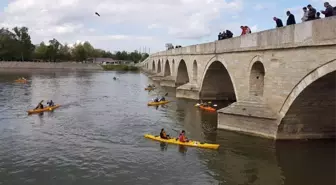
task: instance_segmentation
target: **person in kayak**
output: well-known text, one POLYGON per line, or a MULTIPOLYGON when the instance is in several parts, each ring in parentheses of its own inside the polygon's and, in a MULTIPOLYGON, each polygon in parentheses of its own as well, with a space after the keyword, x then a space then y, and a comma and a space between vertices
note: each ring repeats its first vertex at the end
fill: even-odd
POLYGON ((43 99, 37 106, 35 109, 43 109, 44 107, 42 103, 43 103, 43 99))
POLYGON ((166 134, 166 133, 162 127, 160 134, 160 138, 165 139, 170 139, 170 136, 166 134))
POLYGON ((179 141, 182 142, 189 142, 188 138, 185 136, 185 132, 183 129, 179 136, 179 141))
POLYGON ((159 102, 159 99, 157 97, 152 101, 156 102, 159 102))
POLYGON ((47 102, 47 105, 50 107, 54 106, 54 102, 51 100, 47 102))
POLYGON ((165 97, 163 96, 162 96, 159 101, 159 102, 164 101, 165 101, 165 97))

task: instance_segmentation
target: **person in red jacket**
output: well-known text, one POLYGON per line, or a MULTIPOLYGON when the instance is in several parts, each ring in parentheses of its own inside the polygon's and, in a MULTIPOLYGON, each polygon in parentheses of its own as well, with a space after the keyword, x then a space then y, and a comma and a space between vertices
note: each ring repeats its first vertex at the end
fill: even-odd
POLYGON ((185 134, 185 131, 183 129, 179 136, 179 141, 182 142, 187 142, 190 141, 186 138, 185 134))
POLYGON ((242 31, 241 35, 243 35, 247 34, 247 30, 245 26, 243 26, 239 27, 243 30, 242 31))

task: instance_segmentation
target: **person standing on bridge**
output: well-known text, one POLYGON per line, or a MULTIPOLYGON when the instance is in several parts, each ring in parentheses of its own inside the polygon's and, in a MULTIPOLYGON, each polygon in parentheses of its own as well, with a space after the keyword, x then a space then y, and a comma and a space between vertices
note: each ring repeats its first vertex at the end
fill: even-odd
POLYGON ((283 27, 283 25, 282 20, 276 17, 273 18, 273 19, 276 23, 276 27, 279 28, 279 27, 283 27))
POLYGON ((304 22, 308 20, 308 14, 307 7, 303 7, 303 10, 304 14, 302 18, 301 17, 302 22, 304 22))
POLYGON ((307 7, 309 11, 308 12, 308 21, 313 20, 315 20, 316 16, 316 9, 312 7, 313 6, 309 4, 307 7))
POLYGON ((328 3, 330 2, 325 2, 324 5, 325 9, 326 8, 323 12, 323 10, 321 10, 321 13, 325 15, 325 17, 329 17, 334 15, 334 8, 328 3))
POLYGON ((295 18, 293 14, 289 11, 286 12, 286 13, 288 17, 287 22, 287 26, 290 25, 296 24, 295 18))

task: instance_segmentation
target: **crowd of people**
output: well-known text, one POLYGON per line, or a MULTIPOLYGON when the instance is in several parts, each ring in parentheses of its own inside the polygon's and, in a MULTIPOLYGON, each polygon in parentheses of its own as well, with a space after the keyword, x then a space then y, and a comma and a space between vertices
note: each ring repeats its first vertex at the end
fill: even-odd
MULTIPOLYGON (((329 2, 325 2, 324 4, 325 10, 321 10, 320 12, 315 11, 317 10, 310 4, 306 6, 308 7, 303 7, 303 17, 301 18, 302 22, 314 20, 319 19, 321 19, 320 14, 321 16, 321 13, 326 17, 336 16, 336 7, 333 7, 329 2)), ((222 40, 228 38, 232 38, 233 36, 232 32, 228 30, 221 32, 220 34, 219 32, 218 39, 218 40, 222 40)), ((296 24, 295 16, 289 11, 287 11, 286 14, 288 16, 286 24, 287 26, 290 25, 296 24)), ((241 35, 249 34, 252 33, 250 28, 247 26, 241 26, 241 31, 242 29, 241 35)), ((277 29, 279 27, 284 27, 283 23, 281 19, 277 17, 273 17, 274 22, 275 21, 277 29)))
MULTIPOLYGON (((326 17, 336 16, 336 7, 331 6, 329 2, 325 2, 324 4, 325 10, 321 10, 320 12, 316 12, 318 11, 310 4, 306 6, 308 7, 303 7, 303 15, 301 19, 302 22, 310 21, 312 20, 321 19, 320 14, 321 16, 321 12, 326 17)), ((286 12, 286 13, 288 17, 287 19, 286 26, 296 24, 295 16, 289 11, 286 12)), ((273 19, 276 23, 276 27, 282 27, 284 26, 282 21, 280 18, 274 17, 273 19)))

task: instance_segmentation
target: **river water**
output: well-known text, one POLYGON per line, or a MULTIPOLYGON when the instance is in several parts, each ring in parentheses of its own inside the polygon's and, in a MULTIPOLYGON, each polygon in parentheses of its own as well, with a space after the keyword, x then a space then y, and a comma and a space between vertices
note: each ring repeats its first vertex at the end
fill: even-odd
POLYGON ((203 185, 208 184, 239 185, 335 185, 335 141, 329 140, 278 142, 215 129, 217 120, 216 114, 201 111, 194 107, 195 101, 176 99, 170 89, 162 89, 152 92, 144 92, 144 87, 151 82, 146 76, 140 73, 94 72, 36 71, 1 71, 0 76, 0 184, 7 185, 71 185, 138 184, 150 185, 169 184, 203 185), (146 139, 142 136, 147 133, 158 134, 162 127, 171 135, 177 135, 177 130, 185 129, 188 137, 197 140, 221 144, 219 150, 180 147, 176 145, 162 145, 158 142, 146 139), (41 99, 45 100, 52 99, 63 106, 53 112, 28 116, 25 111, 34 107, 41 99), (158 94, 164 94, 169 91, 167 99, 174 101, 164 107, 147 107, 146 103, 158 94), (16 84, 12 82, 20 76, 24 76, 31 81, 27 84, 16 84), (118 77, 116 81, 111 78, 118 77))

